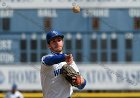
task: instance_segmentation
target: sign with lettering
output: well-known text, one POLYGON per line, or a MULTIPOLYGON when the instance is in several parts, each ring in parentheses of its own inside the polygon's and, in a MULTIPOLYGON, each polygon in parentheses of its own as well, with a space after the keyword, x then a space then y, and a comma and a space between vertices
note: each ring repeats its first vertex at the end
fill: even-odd
POLYGON ((5 52, 0 52, 0 63, 13 63, 14 61, 14 54, 5 52))
POLYGON ((92 65, 86 66, 88 65, 80 66, 80 71, 82 75, 86 78, 87 82, 87 84, 86 89, 99 90, 130 90, 128 89, 133 90, 135 90, 140 89, 140 68, 139 64, 134 65, 130 64, 129 65, 127 64, 115 64, 111 65, 92 65))
MULTIPOLYGON (((86 87, 83 89, 88 90, 136 90, 140 89, 140 68, 139 64, 122 64, 104 65, 98 65, 90 64, 92 65, 87 65, 83 64, 85 65, 78 65, 80 71, 84 78, 86 79, 87 83, 86 87)), ((0 65, 0 90, 9 90, 12 84, 15 83, 17 84, 19 89, 22 90, 41 90, 40 73, 40 65, 17 65, 19 66, 10 65, 4 66, 0 65)), ((73 88, 76 89, 78 88, 73 88)))
POLYGON ((11 40, 0 40, 0 63, 4 64, 13 63, 15 61, 14 52, 13 54, 13 50, 12 47, 13 49, 12 43, 13 45, 13 41, 11 40))
POLYGON ((19 66, 21 65, 15 66, 14 65, 4 66, 0 65, 0 90, 6 90, 10 89, 12 84, 16 83, 17 84, 19 89, 26 90, 41 90, 40 77, 39 70, 36 70, 33 66, 25 65, 19 66))
POLYGON ((12 40, 0 40, 0 50, 11 50, 12 48, 11 49, 12 45, 12 40))
POLYGON ((37 9, 46 8, 51 9, 49 8, 59 9, 63 9, 61 8, 67 9, 72 8, 72 5, 77 4, 82 8, 140 8, 140 0, 1 0, 0 3, 0 9, 10 8, 15 9, 37 9))

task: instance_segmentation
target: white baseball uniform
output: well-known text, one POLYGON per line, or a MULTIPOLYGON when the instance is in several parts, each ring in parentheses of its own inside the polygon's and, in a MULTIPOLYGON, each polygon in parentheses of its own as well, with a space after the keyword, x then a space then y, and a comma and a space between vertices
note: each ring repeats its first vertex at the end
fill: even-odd
POLYGON ((18 91, 17 90, 14 94, 10 92, 7 93, 5 97, 6 98, 24 98, 22 94, 18 91))
MULTIPOLYGON (((57 64, 52 64, 54 65, 49 66, 43 63, 45 62, 43 61, 46 57, 56 55, 52 53, 51 55, 47 55, 42 57, 42 62, 40 74, 41 76, 41 81, 43 93, 43 97, 46 98, 67 98, 71 96, 73 92, 72 86, 71 85, 61 74, 61 69, 64 64, 66 64, 66 62, 61 62, 57 64)), ((78 73, 79 71, 77 66, 74 61, 70 66, 72 66, 78 73)))

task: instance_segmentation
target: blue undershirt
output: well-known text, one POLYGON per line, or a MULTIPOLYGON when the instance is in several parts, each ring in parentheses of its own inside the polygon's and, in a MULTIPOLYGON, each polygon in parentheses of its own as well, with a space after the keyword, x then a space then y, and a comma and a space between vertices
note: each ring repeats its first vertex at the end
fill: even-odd
POLYGON ((86 80, 84 78, 84 83, 77 87, 77 88, 81 90, 82 89, 84 88, 86 84, 86 80))
POLYGON ((65 61, 65 54, 55 54, 57 55, 48 56, 43 59, 43 62, 47 65, 51 66, 51 65, 60 63, 61 62, 65 61))

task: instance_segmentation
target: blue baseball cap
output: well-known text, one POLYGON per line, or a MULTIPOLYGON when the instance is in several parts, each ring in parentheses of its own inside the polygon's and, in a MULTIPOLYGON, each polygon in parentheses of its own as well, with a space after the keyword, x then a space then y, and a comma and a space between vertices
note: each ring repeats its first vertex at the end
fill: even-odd
POLYGON ((54 30, 50 31, 49 31, 46 36, 47 43, 49 44, 51 40, 55 38, 55 37, 59 37, 64 38, 64 34, 63 36, 62 33, 54 30))
POLYGON ((12 89, 17 89, 17 85, 15 84, 13 84, 12 87, 12 89))

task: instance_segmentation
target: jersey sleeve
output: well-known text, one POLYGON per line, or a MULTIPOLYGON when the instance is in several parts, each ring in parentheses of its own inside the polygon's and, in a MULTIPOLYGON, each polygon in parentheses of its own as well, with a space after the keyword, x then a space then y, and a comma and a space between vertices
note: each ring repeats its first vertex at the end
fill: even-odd
POLYGON ((70 66, 74 68, 76 72, 79 72, 79 70, 75 62, 73 60, 73 62, 70 66))
POLYGON ((65 54, 60 54, 58 55, 49 55, 43 56, 41 60, 42 62, 42 64, 50 66, 54 64, 55 64, 65 61, 65 54))

